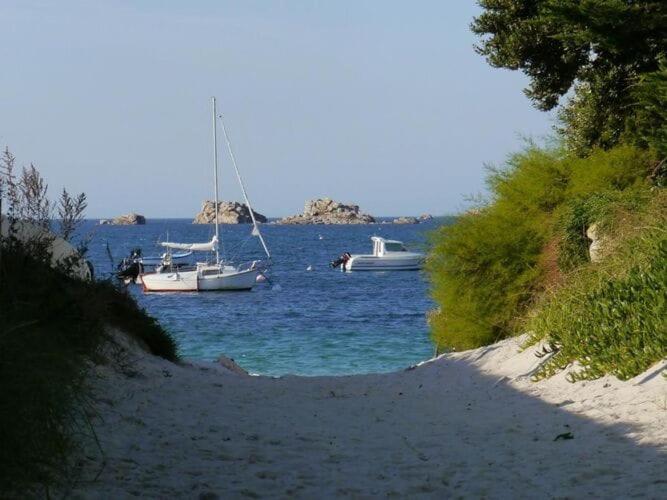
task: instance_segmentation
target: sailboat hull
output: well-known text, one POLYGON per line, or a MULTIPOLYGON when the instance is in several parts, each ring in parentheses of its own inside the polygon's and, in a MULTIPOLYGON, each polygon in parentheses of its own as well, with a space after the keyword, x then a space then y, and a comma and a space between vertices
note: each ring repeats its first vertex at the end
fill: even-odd
POLYGON ((141 281, 145 292, 178 292, 244 290, 251 290, 256 282, 258 270, 232 271, 224 270, 213 272, 192 271, 159 273, 149 273, 141 275, 141 281))
POLYGON ((256 282, 258 271, 254 270, 245 271, 212 275, 205 275, 198 278, 198 291, 204 291, 239 290, 251 290, 256 282))
POLYGON ((140 276, 144 292, 179 292, 198 291, 197 271, 191 271, 189 272, 181 272, 147 273, 140 276))

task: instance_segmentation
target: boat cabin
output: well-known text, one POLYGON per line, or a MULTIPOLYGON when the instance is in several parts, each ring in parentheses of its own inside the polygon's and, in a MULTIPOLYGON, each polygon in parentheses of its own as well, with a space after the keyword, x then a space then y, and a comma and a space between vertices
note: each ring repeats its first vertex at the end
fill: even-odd
POLYGON ((381 237, 373 236, 371 238, 373 242, 373 255, 379 257, 383 256, 390 253, 408 252, 404 245, 401 241, 393 240, 387 240, 381 237))

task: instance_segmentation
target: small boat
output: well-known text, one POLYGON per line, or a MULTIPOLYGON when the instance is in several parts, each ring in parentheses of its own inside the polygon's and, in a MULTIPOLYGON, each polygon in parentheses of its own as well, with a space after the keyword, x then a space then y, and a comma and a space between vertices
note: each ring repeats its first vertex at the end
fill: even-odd
POLYGON ((143 266, 155 267, 169 265, 171 261, 171 263, 186 263, 189 258, 194 254, 192 251, 177 253, 172 253, 166 252, 159 256, 151 256, 141 257, 140 261, 143 266))
MULTIPOLYGON (((141 273, 140 278, 145 292, 178 292, 240 290, 251 290, 257 281, 258 276, 269 266, 267 262, 256 260, 242 265, 234 265, 221 259, 219 248, 218 191, 217 117, 216 110, 216 100, 212 97, 213 117, 213 148, 215 211, 215 234, 212 240, 206 243, 186 243, 164 242, 160 245, 170 250, 179 250, 189 252, 206 252, 214 254, 215 261, 197 262, 195 266, 184 267, 165 265, 159 266, 153 273, 141 273)), ((233 166, 253 223, 251 236, 258 237, 270 263, 271 255, 261 234, 237 166, 223 122, 222 127, 233 166)))
POLYGON ((140 274, 144 272, 146 268, 160 269, 170 267, 182 267, 192 265, 188 262, 193 253, 192 251, 178 253, 166 252, 159 256, 143 256, 142 249, 137 247, 132 249, 128 257, 123 258, 119 263, 115 273, 116 277, 128 283, 135 282, 140 274))
POLYGON ((401 270, 420 270, 423 266, 425 256, 421 253, 408 251, 402 241, 390 240, 376 236, 370 238, 373 242, 373 254, 351 254, 347 252, 343 254, 340 258, 331 263, 332 267, 340 267, 344 271, 378 271, 401 270))
MULTIPOLYGON (((238 266, 223 263, 217 258, 215 263, 199 262, 195 265, 182 267, 180 265, 164 263, 153 272, 140 275, 145 291, 161 292, 172 291, 240 290, 250 290, 257 281, 258 276, 266 267, 262 261, 253 261, 244 265, 238 266)), ((160 244, 169 249, 187 250, 191 252, 217 252, 218 239, 215 235, 209 243, 186 243, 164 242, 160 244)))

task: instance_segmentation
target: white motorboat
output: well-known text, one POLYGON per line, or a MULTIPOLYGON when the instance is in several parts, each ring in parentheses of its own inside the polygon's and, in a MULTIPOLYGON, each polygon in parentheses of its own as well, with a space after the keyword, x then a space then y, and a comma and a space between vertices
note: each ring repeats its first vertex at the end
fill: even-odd
MULTIPOLYGON (((213 116, 213 139, 215 214, 215 235, 209 243, 186 243, 164 242, 160 245, 170 250, 183 250, 187 252, 205 252, 214 253, 216 259, 212 262, 198 262, 195 266, 183 267, 164 265, 157 268, 155 272, 141 274, 140 278, 145 292, 181 292, 235 290, 251 290, 257 281, 257 276, 266 269, 268 263, 260 261, 253 261, 247 264, 235 266, 221 259, 219 249, 218 190, 217 120, 215 98, 212 98, 213 116)), ((246 204, 249 210, 253 225, 251 236, 257 236, 270 262, 271 256, 267 246, 262 236, 257 223, 236 163, 232 148, 223 123, 221 122, 229 154, 246 204)))
POLYGON ((338 259, 332 262, 332 266, 336 267, 340 266, 342 271, 378 271, 401 270, 417 270, 422 269, 425 257, 422 253, 408 251, 403 242, 395 240, 389 240, 376 236, 370 237, 373 242, 373 254, 353 254, 345 253, 338 259))

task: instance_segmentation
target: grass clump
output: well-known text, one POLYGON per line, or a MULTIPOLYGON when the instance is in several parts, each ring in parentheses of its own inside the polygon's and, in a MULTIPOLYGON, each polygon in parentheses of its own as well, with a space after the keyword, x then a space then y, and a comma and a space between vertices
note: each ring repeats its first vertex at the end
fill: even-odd
MULTIPOLYGON (((50 225, 51 208, 45 197, 47 188, 32 165, 28 177, 13 176, 13 158, 5 151, 4 164, 0 164, 0 200, 5 202, 5 225, 0 237, 0 386, 2 390, 0 401, 0 497, 48 496, 52 486, 64 480, 68 472, 68 457, 81 435, 92 433, 88 420, 92 405, 87 393, 86 380, 91 364, 106 362, 103 346, 111 340, 110 328, 116 327, 138 340, 152 353, 173 361, 177 359, 176 343, 154 320, 142 311, 131 297, 108 282, 88 281, 73 276, 71 270, 77 268, 71 257, 54 267, 50 250, 55 237, 46 230, 50 225), (25 232, 26 227, 39 230, 25 232), (36 184, 43 188, 32 189, 36 184)), ((66 201, 61 223, 70 235, 82 215, 85 197, 63 197, 66 201)))
POLYGON ((34 258, 19 245, 4 248, 0 265, 0 382, 2 389, 0 412, 0 492, 16 492, 33 485, 49 485, 66 475, 67 456, 74 446, 76 434, 87 433, 87 412, 91 406, 85 386, 87 371, 92 363, 104 362, 102 347, 109 339, 109 326, 120 328, 146 345, 151 353, 176 361, 176 348, 173 340, 158 324, 139 309, 133 299, 106 282, 85 282, 71 277, 34 258))
POLYGON ((547 295, 528 322, 532 335, 531 342, 547 339, 556 352, 541 368, 535 378, 541 378, 552 375, 576 361, 581 365, 581 369, 569 372, 570 381, 597 378, 605 374, 612 374, 623 380, 636 376, 667 355, 667 210, 665 193, 659 193, 652 202, 648 211, 627 221, 623 239, 614 255, 596 265, 585 266, 572 275, 565 286, 560 287, 547 295))
POLYGON ((620 214, 642 209, 652 197, 651 187, 645 179, 656 161, 651 152, 623 145, 607 151, 596 150, 586 158, 573 157, 559 148, 545 149, 530 145, 526 150, 511 157, 504 168, 492 170, 488 178, 490 197, 482 207, 463 215, 454 225, 439 229, 432 237, 433 246, 427 267, 432 283, 432 295, 440 307, 431 317, 432 337, 438 351, 473 348, 522 332, 529 311, 542 301, 547 290, 567 282, 568 275, 579 266, 588 264, 588 241, 585 230, 596 222, 603 233, 610 233, 620 214))
MULTIPOLYGON (((610 235, 619 230, 619 225, 626 219, 642 212, 649 203, 654 194, 643 185, 637 188, 620 191, 607 189, 584 196, 574 197, 566 202, 557 216, 556 225, 559 235, 558 268, 564 272, 572 271, 589 262, 589 248, 591 241, 587 234, 587 229, 595 224, 599 233, 610 235)), ((613 240, 607 243, 613 245, 613 240)))

